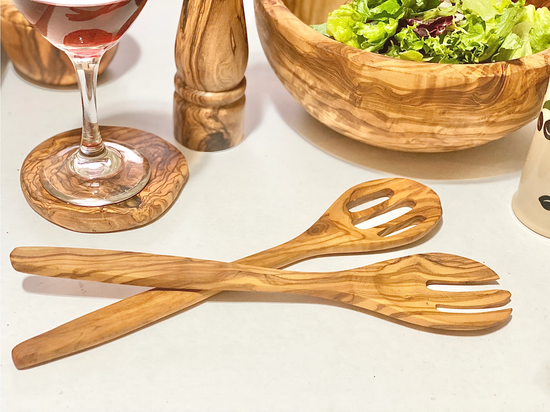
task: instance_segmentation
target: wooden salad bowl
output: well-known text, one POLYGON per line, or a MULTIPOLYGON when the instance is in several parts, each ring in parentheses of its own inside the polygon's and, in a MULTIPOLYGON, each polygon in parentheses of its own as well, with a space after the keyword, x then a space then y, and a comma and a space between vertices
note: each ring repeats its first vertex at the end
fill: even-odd
MULTIPOLYGON (((294 98, 315 118, 332 129, 346 136, 371 145, 395 150, 413 152, 440 152, 460 150, 477 146, 499 139, 525 126, 537 117, 543 100, 550 71, 550 49, 514 61, 479 64, 444 64, 406 61, 356 49, 333 40, 313 30, 309 25, 324 23, 329 13, 347 0, 255 0, 255 12, 259 34, 264 51, 275 73, 294 98)), ((538 7, 550 6, 550 0, 535 0, 530 2, 538 7)))
MULTIPOLYGON (((71 86, 77 84, 77 79, 74 67, 66 54, 55 47, 36 31, 17 9, 11 0, 1 0, 1 41, 4 49, 11 60, 16 71, 25 79, 41 85, 52 86, 71 86)), ((115 46, 106 52, 101 61, 99 68, 99 74, 103 73, 114 56, 117 46, 115 46)))

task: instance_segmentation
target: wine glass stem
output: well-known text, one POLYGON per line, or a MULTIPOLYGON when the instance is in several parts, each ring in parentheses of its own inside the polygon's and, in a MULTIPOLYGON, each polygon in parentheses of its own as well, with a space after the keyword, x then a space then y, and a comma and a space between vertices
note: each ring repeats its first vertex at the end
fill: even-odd
POLYGON ((98 125, 96 97, 97 81, 99 64, 101 57, 80 57, 69 54, 77 73, 78 84, 80 89, 81 95, 83 115, 83 121, 82 136, 79 155, 86 158, 93 158, 99 156, 106 150, 102 140, 98 125))

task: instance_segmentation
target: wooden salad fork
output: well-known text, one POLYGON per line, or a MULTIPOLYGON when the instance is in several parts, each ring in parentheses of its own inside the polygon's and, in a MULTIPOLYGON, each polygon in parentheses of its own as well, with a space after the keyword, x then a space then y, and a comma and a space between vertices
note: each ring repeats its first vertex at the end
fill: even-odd
MULTIPOLYGON (((439 198, 434 191, 418 182, 402 178, 389 178, 362 183, 351 188, 341 195, 311 227, 295 238, 282 244, 236 261, 236 263, 272 268, 282 268, 305 259, 321 256, 352 253, 376 252, 411 244, 428 234, 441 219, 442 211, 439 198), (356 226, 368 220, 403 207, 411 208, 408 212, 399 217, 367 229, 362 229, 356 226), (371 207, 360 209, 371 201, 383 201, 371 207)), ((71 321, 19 344, 13 350, 12 355, 16 368, 23 369, 61 358, 111 341, 190 307, 214 295, 216 291, 192 291, 152 289, 124 299, 71 321)))
POLYGON ((497 274, 481 263, 459 256, 442 253, 419 254, 385 261, 358 268, 335 272, 300 272, 190 258, 158 255, 143 253, 71 248, 45 247, 15 248, 11 255, 12 265, 18 271, 35 275, 109 283, 171 289, 179 289, 248 291, 293 293, 324 298, 368 310, 418 326, 447 330, 475 330, 487 328, 507 319, 511 313, 511 309, 473 313, 442 312, 438 309, 491 309, 508 304, 511 295, 508 291, 499 289, 459 292, 440 291, 428 289, 429 285, 473 285, 486 284, 499 278, 497 274))

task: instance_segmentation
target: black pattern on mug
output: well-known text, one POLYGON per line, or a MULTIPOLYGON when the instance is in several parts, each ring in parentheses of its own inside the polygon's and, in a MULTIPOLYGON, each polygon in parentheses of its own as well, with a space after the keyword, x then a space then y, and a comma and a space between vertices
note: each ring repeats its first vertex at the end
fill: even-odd
MULTIPOLYGON (((537 128, 540 132, 542 128, 544 136, 547 140, 550 140, 550 120, 544 121, 543 111, 540 113, 537 124, 537 128)), ((539 201, 542 207, 546 210, 550 210, 550 195, 544 195, 539 197, 539 201)), ((550 110, 550 100, 543 103, 543 109, 544 109, 550 110)))
POLYGON ((543 134, 546 139, 550 140, 550 119, 545 122, 544 121, 544 109, 549 110, 550 110, 550 100, 548 100, 544 102, 543 106, 543 110, 540 112, 537 123, 537 127, 538 131, 542 131, 540 130, 543 129, 543 134))
POLYGON ((542 207, 546 210, 549 210, 550 212, 550 196, 546 195, 544 195, 539 198, 539 202, 540 201, 542 207))

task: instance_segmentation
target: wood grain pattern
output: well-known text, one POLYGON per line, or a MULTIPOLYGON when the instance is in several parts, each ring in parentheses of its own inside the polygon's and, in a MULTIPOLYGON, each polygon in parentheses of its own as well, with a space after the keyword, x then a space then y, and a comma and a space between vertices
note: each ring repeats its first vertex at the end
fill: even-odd
MULTIPOLYGON (((296 262, 296 254, 302 260, 316 256, 347 253, 360 253, 386 250, 410 244, 420 239, 430 232, 441 219, 442 210, 439 198, 435 192, 421 183, 409 179, 399 178, 391 178, 372 181, 357 185, 344 192, 312 226, 294 239, 260 253, 261 267, 280 268, 296 262), (362 223, 400 208, 411 208, 405 214, 369 228, 359 228, 362 223), (376 199, 385 200, 372 206, 361 208, 376 199)), ((239 261, 238 263, 255 264, 253 263, 239 261)), ((252 260, 256 260, 255 255, 251 255, 252 260)))
POLYGON ((246 82, 244 76, 248 58, 247 34, 242 0, 184 0, 176 39, 175 56, 177 71, 175 78, 174 111, 174 131, 177 140, 190 149, 201 151, 214 151, 223 150, 234 146, 244 139, 244 111, 246 82))
MULTIPOLYGON (((439 198, 430 188, 409 179, 391 178, 362 183, 345 191, 312 226, 294 239, 272 248, 241 259, 236 263, 275 268, 281 268, 304 259, 318 256, 348 253, 373 252, 402 246, 418 240, 430 232, 441 219, 442 211, 439 198), (412 208, 406 215, 368 229, 358 229, 355 225, 380 215, 387 211, 407 206, 412 208), (385 202, 358 210, 362 206, 368 206, 372 200, 388 197, 385 202), (408 229, 397 233, 408 225, 408 229)), ((118 338, 195 305, 216 293, 212 291, 173 291, 153 289, 122 300, 76 319, 21 343, 13 349, 12 356, 17 369, 25 369, 91 348, 118 338)))
POLYGON ((476 313, 442 312, 438 308, 463 309, 490 309, 502 306, 509 302, 511 293, 500 289, 460 292, 437 291, 427 288, 431 284, 454 285, 486 284, 499 278, 497 274, 481 263, 459 256, 441 253, 422 254, 393 259, 354 269, 336 272, 300 272, 265 268, 232 263, 141 253, 68 248, 29 247, 15 249, 11 255, 12 266, 18 271, 43 276, 103 282, 107 283, 176 289, 225 290, 293 293, 325 298, 378 313, 408 323, 425 327, 447 330, 476 330, 494 326, 510 317, 511 309, 476 313))
MULTIPOLYGON (((54 86, 70 86, 77 84, 77 79, 73 65, 67 55, 47 41, 44 37, 34 30, 30 24, 16 8, 10 0, 1 0, 1 41, 6 53, 10 58, 16 71, 27 80, 43 85, 54 86)), ((99 74, 103 73, 113 58, 117 48, 117 45, 104 54, 99 67, 99 74)))
POLYGON ((42 187, 38 173, 42 160, 62 149, 80 141, 81 129, 77 129, 66 132, 49 139, 37 146, 26 158, 21 169, 21 185, 27 202, 37 213, 49 221, 70 230, 89 233, 100 233, 120 231, 143 226, 157 219, 164 214, 177 198, 188 178, 188 167, 184 156, 172 145, 159 137, 149 133, 134 129, 122 127, 103 127, 99 128, 105 141, 114 140, 128 143, 143 153, 151 165, 151 178, 146 187, 134 197, 116 204, 99 207, 85 207, 67 204, 53 197, 42 187))
MULTIPOLYGON (((409 62, 355 49, 330 39, 311 29, 308 25, 326 21, 326 13, 338 5, 334 0, 287 0, 286 4, 281 0, 255 0, 257 26, 264 51, 273 69, 283 84, 296 100, 314 117, 332 129, 349 137, 372 145, 395 150, 417 152, 439 152, 460 150, 480 145, 501 138, 534 120, 542 103, 550 71, 550 50, 509 62, 464 65, 409 62)), ((538 0, 537 6, 549 5, 549 0, 538 0)))

